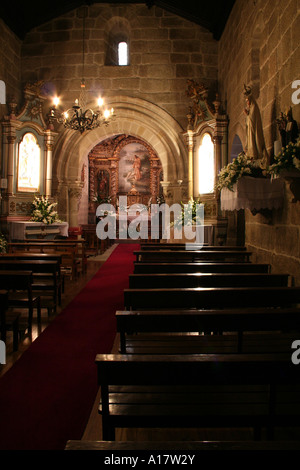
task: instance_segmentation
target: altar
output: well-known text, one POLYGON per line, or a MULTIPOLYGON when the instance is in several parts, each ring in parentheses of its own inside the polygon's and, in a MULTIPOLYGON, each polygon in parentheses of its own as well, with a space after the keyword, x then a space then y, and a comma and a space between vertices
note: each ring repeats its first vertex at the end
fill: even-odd
POLYGON ((28 238, 36 238, 46 239, 55 238, 55 236, 59 235, 64 237, 68 237, 68 228, 69 224, 66 222, 57 222, 49 225, 39 222, 28 221, 17 221, 9 222, 9 235, 10 241, 21 240, 28 238))

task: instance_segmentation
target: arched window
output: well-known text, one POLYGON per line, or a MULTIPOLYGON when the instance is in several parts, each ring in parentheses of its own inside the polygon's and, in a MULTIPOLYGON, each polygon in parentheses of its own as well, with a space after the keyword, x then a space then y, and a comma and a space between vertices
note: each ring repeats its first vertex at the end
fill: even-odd
POLYGON ((127 42, 123 41, 118 43, 118 65, 122 66, 126 65, 124 66, 128 65, 128 46, 127 42))
POLYGON ((198 190, 199 194, 206 194, 214 192, 215 175, 214 154, 214 147, 211 136, 208 132, 203 134, 200 145, 198 151, 198 190))
POLYGON ((107 23, 105 27, 105 34, 104 38, 105 50, 105 65, 112 66, 125 66, 130 64, 130 44, 131 30, 130 23, 124 18, 123 18, 117 16, 110 19, 107 23))
POLYGON ((17 189, 18 191, 29 192, 35 192, 39 190, 40 182, 40 175, 41 155, 41 151, 37 139, 33 133, 27 132, 23 137, 19 145, 18 160, 18 166, 17 189))

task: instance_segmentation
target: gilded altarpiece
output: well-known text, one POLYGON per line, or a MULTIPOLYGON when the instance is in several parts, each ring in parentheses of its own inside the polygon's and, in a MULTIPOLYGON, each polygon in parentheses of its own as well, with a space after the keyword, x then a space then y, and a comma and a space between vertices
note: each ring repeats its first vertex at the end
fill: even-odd
POLYGON ((135 137, 126 135, 119 135, 101 142, 93 148, 88 157, 89 161, 89 223, 94 223, 95 219, 95 213, 97 205, 102 202, 110 201, 113 205, 117 206, 119 196, 127 196, 127 206, 134 204, 143 204, 147 207, 150 202, 156 202, 158 197, 162 195, 162 188, 160 184, 162 180, 162 166, 159 158, 149 144, 135 137))
POLYGON ((17 104, 12 97, 8 103, 8 114, 2 119, 2 159, 1 164, 2 170, 1 185, 3 189, 2 194, 2 206, 1 223, 4 230, 8 222, 16 220, 24 220, 29 219, 32 201, 35 195, 42 194, 52 198, 52 155, 54 143, 57 134, 43 116, 43 105, 46 99, 43 82, 38 82, 34 84, 26 84, 24 91, 24 103, 20 111, 17 110, 17 104), (21 151, 26 142, 32 145, 27 145, 27 150, 21 151), (36 152, 36 161, 32 160, 36 152), (23 161, 20 159, 23 154, 23 161))

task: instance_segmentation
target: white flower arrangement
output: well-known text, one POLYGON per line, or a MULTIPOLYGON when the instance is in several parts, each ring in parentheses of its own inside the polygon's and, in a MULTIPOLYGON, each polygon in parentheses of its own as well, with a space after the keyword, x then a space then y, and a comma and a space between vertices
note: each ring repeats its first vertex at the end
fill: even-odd
POLYGON ((7 251, 7 241, 4 235, 0 233, 0 253, 6 253, 7 251))
POLYGON ((273 176, 275 175, 279 175, 282 170, 296 170, 294 169, 300 170, 300 137, 296 143, 289 142, 289 144, 282 148, 278 155, 274 156, 274 163, 268 168, 268 172, 273 176))
POLYGON ((56 207, 57 203, 51 203, 47 197, 42 196, 40 197, 36 196, 32 204, 31 219, 29 220, 36 222, 41 222, 47 225, 51 225, 55 222, 60 222, 57 211, 53 209, 56 207))
POLYGON ((263 172, 258 163, 247 157, 244 152, 241 152, 233 161, 226 166, 222 168, 218 175, 218 180, 216 184, 216 189, 219 190, 226 188, 232 191, 233 187, 242 176, 246 176, 259 177, 263 175, 263 172))

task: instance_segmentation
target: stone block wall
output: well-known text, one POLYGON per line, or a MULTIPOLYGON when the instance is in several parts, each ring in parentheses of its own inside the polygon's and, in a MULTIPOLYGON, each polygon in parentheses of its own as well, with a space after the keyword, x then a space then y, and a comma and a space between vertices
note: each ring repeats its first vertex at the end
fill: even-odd
POLYGON ((273 210, 269 217, 260 214, 252 215, 250 211, 245 210, 246 238, 245 242, 249 250, 253 252, 252 262, 270 263, 273 272, 286 273, 290 274, 294 285, 300 286, 300 202, 292 202, 293 196, 288 182, 285 183, 285 200, 284 205, 281 209, 273 210))
MULTIPOLYGON (((0 80, 4 80, 6 87, 6 105, 2 104, 0 106, 0 120, 2 120, 4 116, 8 114, 8 108, 7 104, 13 97, 17 105, 21 106, 22 102, 21 71, 21 42, 13 32, 8 28, 4 22, 0 18, 0 80)), ((3 167, 4 163, 1 158, 0 170, 3 175, 3 167)), ((0 147, 2 150, 2 141, 3 137, 1 131, 0 136, 0 147)))
POLYGON ((283 111, 292 106, 294 117, 300 123, 300 106, 292 104, 291 97, 293 91, 291 87, 293 80, 300 80, 300 18, 299 1, 295 0, 282 1, 264 0, 251 1, 237 0, 234 6, 222 36, 219 42, 219 87, 222 99, 226 102, 228 115, 230 119, 229 130, 229 156, 235 134, 238 134, 243 144, 245 143, 245 118, 243 111, 245 104, 243 93, 244 84, 253 85, 262 117, 266 144, 270 158, 272 159, 274 140, 279 139, 275 119, 283 111))
MULTIPOLYGON (((222 100, 226 100, 229 121, 228 152, 230 157, 232 144, 236 133, 245 144, 245 118, 243 111, 245 104, 242 92, 244 84, 253 85, 258 97, 257 101, 261 112, 265 139, 270 159, 272 162, 274 141, 280 137, 274 120, 290 106, 300 129, 300 104, 293 104, 291 98, 293 90, 291 86, 294 80, 300 80, 300 16, 299 1, 295 0, 282 1, 260 0, 253 2, 237 0, 223 34, 219 42, 219 85, 222 100)), ((245 243, 253 253, 253 261, 270 263, 274 272, 286 272, 292 275, 296 285, 300 285, 300 202, 292 202, 293 197, 288 182, 285 186, 285 203, 282 209, 272 211, 271 218, 266 218, 260 214, 252 215, 250 211, 245 210, 245 243)))
MULTIPOLYGON (((7 103, 13 95, 20 106, 20 100, 22 96, 21 77, 21 51, 22 43, 14 33, 8 28, 4 22, 0 19, 0 80, 3 80, 6 84, 7 103)), ((0 119, 7 113, 7 107, 0 105, 0 119)))
MULTIPOLYGON (((85 25, 86 33, 85 76, 87 89, 96 92, 103 91, 104 96, 121 94, 145 99, 161 107, 170 114, 186 129, 190 102, 185 93, 188 78, 203 82, 216 89, 218 60, 218 43, 206 29, 157 7, 148 8, 144 5, 135 4, 129 5, 111 5, 103 3, 89 6, 85 25), (109 39, 114 31, 118 31, 122 26, 128 36, 130 55, 130 62, 128 66, 119 66, 105 65, 109 39)), ((62 97, 65 104, 71 105, 78 96, 82 74, 82 21, 79 8, 39 27, 28 33, 24 41, 22 51, 22 82, 44 80, 48 83, 49 90, 54 90, 62 97)))

